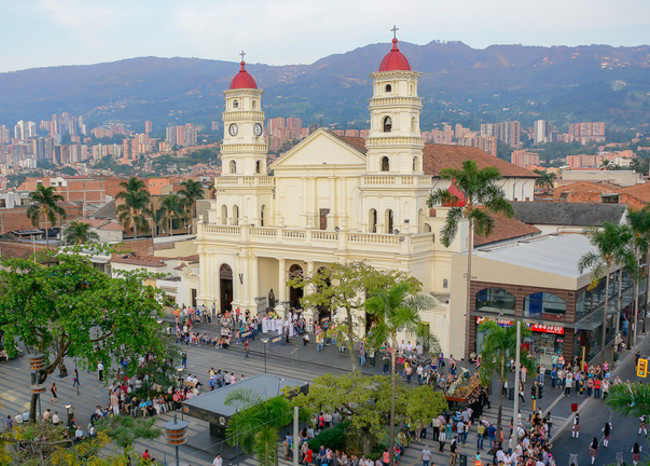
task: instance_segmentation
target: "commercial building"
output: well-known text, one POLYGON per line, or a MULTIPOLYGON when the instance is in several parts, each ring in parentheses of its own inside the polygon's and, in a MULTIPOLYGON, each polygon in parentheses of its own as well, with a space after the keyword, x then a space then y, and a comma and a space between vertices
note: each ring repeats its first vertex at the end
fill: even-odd
MULTIPOLYGON (((472 259, 472 278, 470 292, 470 348, 474 351, 481 351, 484 336, 478 329, 484 320, 493 320, 503 326, 511 326, 518 319, 533 332, 521 342, 540 362, 549 367, 552 354, 560 354, 568 361, 583 354, 589 359, 599 354, 603 325, 605 278, 595 288, 591 287, 592 279, 591 270, 579 271, 577 265, 579 259, 587 252, 597 252, 587 236, 579 234, 566 234, 541 237, 494 247, 478 248, 472 259)), ((622 305, 618 308, 617 266, 611 270, 606 338, 610 342, 614 337, 616 315, 632 317, 634 297, 632 281, 625 272, 623 278, 622 305)), ((463 319, 466 301, 466 281, 463 275, 466 271, 467 256, 459 254, 452 257, 451 315, 463 319)), ((640 303, 645 310, 645 282, 642 283, 640 303)))

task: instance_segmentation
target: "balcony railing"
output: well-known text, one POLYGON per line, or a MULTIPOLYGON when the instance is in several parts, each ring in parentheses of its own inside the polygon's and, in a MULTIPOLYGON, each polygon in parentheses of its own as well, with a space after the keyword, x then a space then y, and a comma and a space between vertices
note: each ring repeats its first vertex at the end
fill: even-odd
POLYGON ((274 178, 265 176, 253 177, 227 176, 215 177, 215 187, 224 186, 231 186, 235 185, 248 186, 273 186, 274 178))
POLYGON ((408 175, 404 176, 378 175, 364 176, 361 179, 362 186, 427 186, 431 185, 431 177, 427 176, 408 175))
POLYGON ((205 224, 199 223, 199 240, 208 240, 220 242, 249 243, 254 245, 275 244, 286 244, 295 247, 316 247, 328 249, 338 249, 361 250, 371 252, 389 252, 402 254, 423 253, 434 249, 433 233, 409 234, 387 234, 360 232, 342 232, 326 230, 295 229, 272 227, 259 227, 205 224))

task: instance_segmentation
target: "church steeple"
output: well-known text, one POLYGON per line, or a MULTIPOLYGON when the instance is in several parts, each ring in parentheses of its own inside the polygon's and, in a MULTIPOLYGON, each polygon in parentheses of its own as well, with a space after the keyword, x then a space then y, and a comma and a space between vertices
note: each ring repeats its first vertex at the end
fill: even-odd
POLYGON ((409 61, 399 49, 396 34, 398 29, 395 25, 391 30, 393 33, 392 48, 383 59, 377 72, 371 74, 373 82, 373 95, 369 103, 371 127, 366 143, 367 153, 367 168, 369 173, 383 172, 387 174, 422 174, 422 150, 424 146, 420 132, 420 113, 423 103, 418 95, 419 73, 412 70, 409 61))
POLYGON ((261 101, 263 90, 258 88, 255 80, 251 74, 245 69, 244 54, 243 50, 241 54, 240 71, 233 77, 228 90, 224 90, 225 98, 225 110, 223 114, 224 130, 224 138, 221 152, 222 156, 222 176, 245 176, 266 175, 266 163, 267 149, 264 137, 264 114, 261 101))

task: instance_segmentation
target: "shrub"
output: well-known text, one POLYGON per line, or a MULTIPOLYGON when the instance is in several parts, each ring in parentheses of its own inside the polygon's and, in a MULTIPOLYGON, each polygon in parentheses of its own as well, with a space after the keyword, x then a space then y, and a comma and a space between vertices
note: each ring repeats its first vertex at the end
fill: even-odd
POLYGON ((322 431, 308 442, 310 449, 315 452, 319 450, 321 445, 332 450, 344 450, 345 448, 346 433, 349 423, 344 422, 322 431))

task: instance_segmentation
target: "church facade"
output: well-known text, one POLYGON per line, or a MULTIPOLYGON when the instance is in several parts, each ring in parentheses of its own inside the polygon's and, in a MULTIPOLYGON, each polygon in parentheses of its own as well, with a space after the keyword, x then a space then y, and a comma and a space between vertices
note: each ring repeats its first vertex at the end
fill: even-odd
MULTIPOLYGON (((372 96, 369 102, 370 128, 368 138, 342 137, 323 129, 318 129, 267 167, 262 92, 241 61, 239 72, 225 92, 224 137, 222 148, 222 175, 215 179, 216 196, 206 216, 199 218, 197 242, 200 260, 198 303, 223 311, 238 308, 256 313, 265 312, 271 305, 279 312, 300 308, 301 290, 287 288, 286 281, 297 274, 310 274, 334 262, 365 261, 376 268, 401 270, 419 279, 424 291, 438 298, 438 304, 420 315, 439 339, 444 353, 463 354, 463 340, 454 336, 464 335, 464 315, 451 316, 449 303, 452 254, 465 252, 467 245, 467 225, 463 223, 455 240, 447 249, 439 240, 447 209, 443 207, 428 208, 426 202, 431 189, 450 186, 438 176, 441 169, 448 166, 459 167, 463 160, 474 157, 479 165, 495 165, 502 169, 504 190, 510 199, 532 200, 535 177, 532 173, 499 160, 475 148, 424 144, 420 134, 420 113, 423 100, 418 96, 419 75, 398 48, 398 41, 394 37, 391 49, 383 59, 377 72, 372 73, 372 96)), ((303 313, 309 323, 337 317, 327 310, 305 309, 303 313)))

